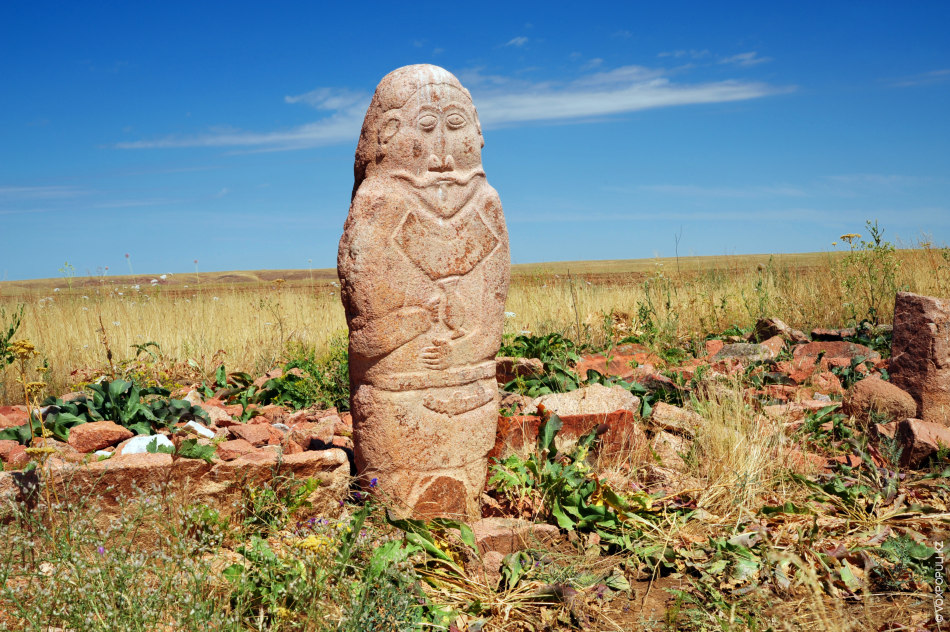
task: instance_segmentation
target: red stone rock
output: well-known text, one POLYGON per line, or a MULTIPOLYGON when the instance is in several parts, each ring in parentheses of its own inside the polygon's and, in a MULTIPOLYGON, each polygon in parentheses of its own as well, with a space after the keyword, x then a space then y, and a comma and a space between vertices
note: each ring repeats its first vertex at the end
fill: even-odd
POLYGON ((804 384, 811 378, 817 367, 816 356, 802 356, 800 357, 795 357, 791 360, 777 362, 777 368, 779 371, 787 374, 789 378, 797 384, 804 384))
POLYGON ((326 418, 317 422, 301 422, 291 426, 290 439, 297 442, 306 449, 312 449, 321 448, 331 444, 335 431, 335 426, 338 418, 326 418))
POLYGON ((479 552, 484 555, 491 551, 495 551, 505 555, 528 548, 541 548, 559 536, 560 531, 555 525, 533 523, 518 519, 495 517, 477 520, 471 526, 479 552))
POLYGON ((260 409, 260 414, 268 419, 272 423, 283 422, 288 413, 287 409, 281 406, 275 405, 267 405, 260 409))
POLYGON ((0 440, 0 460, 6 461, 8 455, 16 446, 21 445, 17 442, 12 440, 0 440))
POLYGON ((354 447, 352 438, 348 437, 338 436, 334 436, 332 440, 331 444, 334 448, 351 449, 354 447))
POLYGON ((698 428, 703 422, 703 418, 695 412, 687 410, 662 402, 656 402, 653 406, 650 418, 652 424, 664 430, 687 436, 692 438, 698 428))
POLYGON ((886 437, 893 440, 896 436, 897 428, 900 422, 894 421, 883 424, 876 424, 873 426, 873 430, 876 435, 886 437))
POLYGON ((281 433, 268 424, 239 424, 228 428, 229 435, 237 439, 242 439, 255 446, 259 447, 265 445, 279 445, 282 439, 281 433))
POLYGON ((18 444, 8 451, 4 460, 7 465, 13 468, 19 468, 27 465, 30 461, 30 456, 28 455, 24 446, 18 444))
POLYGON ((714 339, 705 341, 705 348, 707 356, 713 356, 717 354, 725 345, 725 341, 718 339, 714 339))
POLYGON ((828 395, 843 395, 845 391, 838 377, 833 373, 829 371, 823 371, 812 375, 810 382, 816 391, 828 395))
POLYGON ((209 403, 214 400, 208 400, 210 401, 197 404, 197 406, 207 413, 210 418, 211 424, 220 427, 227 427, 236 423, 232 418, 221 406, 216 405, 209 403))
POLYGON ((917 404, 917 418, 950 427, 950 300, 928 297, 900 291, 896 296, 891 360, 890 365, 891 381, 911 395, 917 404))
MULTIPOLYGON (((628 410, 620 410, 607 414, 561 415, 562 427, 557 436, 576 439, 588 433, 602 424, 606 426, 606 432, 601 435, 601 454, 612 454, 625 450, 637 449, 645 445, 646 437, 637 420, 636 414, 628 410)), ((541 421, 539 416, 525 415, 527 416, 499 417, 495 444, 488 457, 501 457, 507 447, 516 449, 536 443, 541 421)))
POLYGON ((239 418, 241 417, 244 411, 244 407, 239 404, 223 405, 222 408, 229 416, 239 418))
POLYGON ((906 419, 899 422, 896 435, 898 440, 902 447, 901 460, 901 465, 911 467, 917 467, 921 465, 942 447, 950 447, 950 428, 940 424, 914 419, 906 419))
POLYGON ((875 374, 856 383, 848 392, 843 401, 842 412, 864 422, 870 421, 873 413, 878 413, 892 420, 899 421, 906 418, 911 418, 915 415, 917 408, 916 402, 908 393, 891 383, 883 380, 875 374))
POLYGON ((252 385, 259 389, 263 387, 269 380, 281 377, 283 376, 283 370, 280 368, 274 368, 255 380, 252 385))
POLYGON ((340 436, 351 436, 353 430, 352 423, 348 423, 341 418, 337 418, 337 419, 334 423, 334 434, 340 436))
POLYGON ((691 443, 688 439, 663 431, 655 434, 650 444, 650 447, 654 457, 661 466, 678 470, 683 470, 686 466, 685 462, 682 458, 689 452, 691 443))
POLYGON ((773 358, 779 355, 785 348, 785 340, 780 335, 776 335, 767 339, 759 344, 767 348, 772 354, 773 358))
POLYGON ((818 400, 804 400, 804 401, 778 405, 764 406, 763 411, 766 416, 772 419, 788 422, 803 419, 808 412, 816 412, 829 406, 836 407, 840 405, 836 402, 830 402, 818 400))
POLYGON ((863 462, 861 458, 853 454, 851 455, 841 455, 833 457, 829 457, 826 461, 826 470, 832 470, 836 464, 842 464, 852 468, 860 466, 863 462))
POLYGON ((774 336, 780 336, 785 340, 792 342, 808 342, 808 339, 803 332, 793 329, 782 321, 776 318, 770 318, 768 319, 761 319, 757 322, 750 340, 752 342, 761 340, 765 340, 774 336))
POLYGON ((818 341, 796 346, 793 351, 793 357, 798 358, 804 356, 818 357, 824 351, 823 359, 842 359, 847 360, 846 366, 850 364, 851 360, 860 356, 875 362, 881 358, 880 354, 865 346, 854 343, 841 341, 818 341))
POLYGON ((0 409, 0 429, 20 426, 26 424, 29 419, 29 415, 25 406, 2 406, 0 409))
POLYGON ((654 366, 662 360, 644 346, 636 344, 625 344, 614 348, 611 352, 608 365, 608 357, 603 354, 594 354, 582 356, 580 361, 575 365, 575 371, 582 379, 586 379, 588 370, 594 370, 603 375, 616 377, 626 380, 632 378, 635 373, 635 367, 643 365, 654 366))
POLYGON ((217 457, 224 461, 231 461, 256 450, 255 447, 244 439, 232 439, 234 440, 225 441, 217 445, 216 452, 217 457))
POLYGON ((811 474, 826 467, 826 458, 817 454, 796 449, 791 449, 787 455, 787 467, 797 474, 811 474))
POLYGON ((305 448, 300 444, 286 437, 281 444, 282 454, 286 455, 293 454, 297 454, 305 451, 305 448))
POLYGON ((134 436, 133 432, 111 421, 88 422, 72 427, 69 432, 68 443, 78 451, 82 453, 93 452, 119 443, 134 436))
POLYGON ((519 377, 527 378, 537 376, 543 374, 544 370, 544 364, 540 359, 534 358, 500 357, 496 357, 495 361, 496 371, 496 380, 499 385, 504 385, 519 377))

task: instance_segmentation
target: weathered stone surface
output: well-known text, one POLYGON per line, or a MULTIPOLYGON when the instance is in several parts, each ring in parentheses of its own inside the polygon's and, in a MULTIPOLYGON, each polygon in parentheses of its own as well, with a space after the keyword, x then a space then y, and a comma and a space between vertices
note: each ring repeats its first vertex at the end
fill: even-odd
MULTIPOLYGON (((340 450, 311 451, 282 456, 274 448, 253 451, 235 460, 210 464, 202 460, 185 458, 173 459, 171 455, 162 453, 150 454, 116 455, 109 459, 80 466, 68 464, 52 469, 53 483, 63 492, 78 498, 87 498, 101 510, 103 518, 108 518, 126 500, 154 499, 159 494, 178 497, 179 502, 199 502, 214 508, 224 517, 233 513, 247 487, 269 484, 276 476, 293 476, 295 480, 316 479, 321 483, 307 499, 313 505, 305 511, 310 514, 321 514, 338 509, 338 502, 345 497, 349 484, 349 464, 345 453, 340 450)), ((5 487, 4 473, 0 473, 0 491, 5 487)))
POLYGON ((88 422, 72 427, 69 432, 68 443, 78 451, 84 453, 92 452, 107 447, 115 445, 134 436, 133 432, 111 421, 88 422))
POLYGON ((664 430, 692 438, 698 428, 703 422, 703 418, 695 412, 687 410, 662 402, 656 402, 653 406, 650 418, 651 423, 664 430))
POLYGON ((897 427, 896 437, 902 448, 901 457, 901 465, 912 467, 918 467, 927 459, 934 454, 942 447, 950 447, 950 429, 943 425, 911 418, 900 421, 897 427))
POLYGON ((528 548, 541 548, 558 537, 560 531, 555 525, 528 522, 524 520, 508 518, 493 517, 480 519, 471 525, 479 552, 483 555, 489 552, 494 551, 505 555, 528 548))
POLYGON ((743 362, 750 362, 763 361, 771 359, 777 355, 771 349, 760 344, 750 343, 734 343, 723 346, 711 359, 712 362, 717 362, 729 359, 733 359, 743 362))
POLYGON ((528 408, 529 411, 537 410, 539 406, 544 406, 545 410, 560 416, 586 414, 607 414, 620 409, 635 411, 639 409, 640 400, 621 386, 614 386, 608 387, 598 384, 593 385, 565 393, 555 393, 541 396, 532 401, 528 408))
POLYGON ((917 410, 916 401, 905 391, 893 384, 883 380, 878 375, 872 375, 857 382, 847 393, 842 404, 842 412, 865 422, 869 422, 873 413, 877 413, 897 421, 914 416, 917 410))
POLYGON ((896 296, 890 369, 892 382, 909 393, 917 404, 917 418, 950 427, 950 300, 928 297, 900 291, 896 296))
POLYGON ((496 380, 499 385, 504 385, 519 377, 527 378, 542 375, 544 370, 544 364, 540 359, 534 358, 502 357, 495 358, 496 366, 496 380))
POLYGON ((378 479, 377 491, 398 503, 398 512, 431 515, 478 516, 478 499, 487 473, 487 455, 494 444, 498 399, 494 358, 500 346, 510 271, 508 239, 500 199, 486 180, 481 160, 482 134, 471 96, 451 73, 431 65, 417 65, 396 69, 380 81, 365 117, 355 157, 353 197, 338 252, 338 270, 349 331, 349 361, 356 464, 364 480, 378 479))

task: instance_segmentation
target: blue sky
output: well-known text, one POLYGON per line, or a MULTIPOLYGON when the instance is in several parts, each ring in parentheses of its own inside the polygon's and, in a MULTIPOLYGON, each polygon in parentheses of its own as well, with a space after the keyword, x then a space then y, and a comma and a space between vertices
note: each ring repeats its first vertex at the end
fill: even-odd
POLYGON ((138 273, 193 271, 196 257, 201 271, 333 267, 352 185, 353 156, 363 114, 378 80, 390 70, 410 63, 434 63, 454 72, 472 92, 485 132, 484 166, 505 207, 515 263, 672 256, 678 232, 680 256, 826 250, 844 232, 863 232, 865 219, 879 219, 887 237, 909 245, 927 234, 939 245, 950 241, 950 8, 947 2, 733 3, 727 9, 716 3, 326 3, 168 3, 4 3, 0 22, 0 281, 54 276, 66 260, 80 273, 127 273, 126 252, 138 273))

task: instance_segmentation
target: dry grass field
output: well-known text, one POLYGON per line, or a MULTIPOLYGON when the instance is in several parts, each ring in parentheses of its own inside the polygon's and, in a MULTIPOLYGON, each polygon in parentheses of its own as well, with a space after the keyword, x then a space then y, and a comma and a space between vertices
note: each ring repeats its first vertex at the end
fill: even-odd
MULTIPOLYGON (((135 345, 157 342, 165 366, 180 380, 209 375, 221 361, 231 370, 262 372, 277 365, 291 343, 322 351, 334 336, 345 335, 345 323, 334 270, 274 270, 253 272, 187 273, 161 277, 148 275, 61 279, 0 283, 0 306, 9 318, 21 304, 24 310, 19 336, 32 340, 50 367, 45 379, 51 393, 61 393, 109 369, 107 346, 114 365, 134 360, 141 352, 135 345)), ((881 282, 880 273, 845 261, 848 252, 672 258, 649 260, 570 262, 514 265, 505 332, 561 333, 597 347, 616 325, 632 334, 652 326, 656 344, 674 346, 735 325, 751 325, 758 317, 775 316, 802 330, 818 326, 843 326, 868 313, 868 289, 881 282)), ((945 297, 950 289, 950 268, 945 249, 925 247, 893 251, 895 288, 945 297)), ((22 402, 21 389, 16 387, 12 370, 0 377, 0 403, 22 402)), ((881 322, 888 322, 893 296, 877 297, 881 322)))

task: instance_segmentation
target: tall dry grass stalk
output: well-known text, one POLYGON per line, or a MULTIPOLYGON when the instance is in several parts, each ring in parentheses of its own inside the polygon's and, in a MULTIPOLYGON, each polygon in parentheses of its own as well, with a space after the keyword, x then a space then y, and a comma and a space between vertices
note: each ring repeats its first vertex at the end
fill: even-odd
MULTIPOLYGON (((296 342, 319 351, 325 349, 331 337, 346 329, 338 288, 328 282, 285 284, 273 281, 231 286, 202 283, 199 289, 142 285, 138 290, 117 278, 93 286, 12 292, 0 284, 0 305, 10 313, 20 301, 26 305, 23 325, 17 336, 31 339, 52 367, 46 378, 52 393, 64 392, 83 377, 76 369, 108 369, 102 338, 106 337, 118 364, 139 353, 133 346, 155 341, 169 363, 193 361, 206 373, 223 360, 229 370, 262 371, 277 363, 290 343, 296 342)), ((591 264, 573 264, 571 276, 546 270, 543 266, 517 270, 509 296, 505 331, 511 335, 524 331, 540 334, 557 331, 597 346, 618 333, 605 323, 623 323, 632 333, 652 328, 659 344, 677 345, 736 324, 748 326, 761 316, 778 316, 796 328, 847 325, 853 298, 845 294, 842 283, 841 252, 789 258, 735 257, 683 259, 679 274, 672 259, 641 264, 636 270, 610 274, 591 264)), ((932 248, 896 251, 901 263, 898 286, 920 293, 945 296, 950 283, 950 270, 932 248)), ((9 403, 20 400, 11 370, 0 375, 0 402, 9 403)))
POLYGON ((738 380, 730 383, 707 383, 703 397, 695 405, 703 421, 696 430, 696 436, 688 462, 691 466, 690 473, 700 481, 697 505, 727 521, 734 521, 749 517, 761 506, 764 495, 774 493, 775 483, 787 462, 788 441, 782 424, 765 418, 745 401, 744 390, 738 380))

